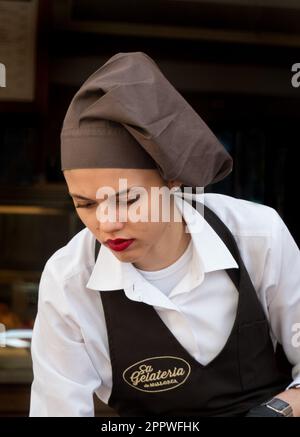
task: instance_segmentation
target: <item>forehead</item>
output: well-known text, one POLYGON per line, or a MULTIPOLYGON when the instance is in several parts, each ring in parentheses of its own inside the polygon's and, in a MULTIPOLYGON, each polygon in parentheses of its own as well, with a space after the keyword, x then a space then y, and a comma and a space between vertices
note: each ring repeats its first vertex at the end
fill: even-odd
POLYGON ((84 195, 93 195, 100 188, 104 186, 109 186, 118 191, 120 180, 125 179, 128 186, 133 185, 137 185, 146 187, 149 186, 161 185, 162 181, 158 171, 154 169, 101 169, 97 168, 95 169, 77 169, 65 170, 63 173, 69 189, 69 191, 84 195))

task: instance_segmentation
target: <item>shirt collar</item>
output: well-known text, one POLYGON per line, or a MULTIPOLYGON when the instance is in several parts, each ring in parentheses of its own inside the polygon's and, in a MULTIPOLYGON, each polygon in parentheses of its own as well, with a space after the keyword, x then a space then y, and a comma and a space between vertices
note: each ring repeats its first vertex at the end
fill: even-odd
MULTIPOLYGON (((204 273, 218 270, 239 267, 229 250, 218 235, 205 219, 199 211, 195 210, 191 204, 183 198, 181 194, 174 193, 176 204, 184 219, 193 241, 194 253, 192 262, 194 266, 195 281, 203 280, 204 273)), ((125 263, 118 260, 106 246, 101 245, 98 256, 90 277, 86 285, 87 288, 97 290, 117 290, 122 289, 126 290, 134 285, 137 286, 146 281, 143 277, 135 268, 132 263, 125 263)), ((196 195, 196 199, 204 203, 203 193, 202 195, 196 195)))

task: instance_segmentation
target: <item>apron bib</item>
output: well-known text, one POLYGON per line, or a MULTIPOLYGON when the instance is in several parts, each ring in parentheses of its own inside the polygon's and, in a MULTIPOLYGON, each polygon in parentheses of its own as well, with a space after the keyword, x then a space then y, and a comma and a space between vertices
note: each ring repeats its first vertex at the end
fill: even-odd
MULTIPOLYGON (((274 350, 269 333, 269 325, 251 280, 240 255, 238 247, 231 232, 213 211, 204 205, 205 218, 225 244, 239 265, 239 269, 225 269, 239 293, 237 310, 233 327, 225 345, 215 358, 206 365, 202 365, 189 354, 165 325, 153 307, 142 302, 136 302, 127 298, 123 290, 100 291, 106 322, 112 371, 112 392, 107 404, 121 416, 153 416, 157 415, 188 416, 236 416, 245 415, 248 410, 282 391, 292 382, 291 367, 286 358, 280 345, 274 350)), ((96 258, 101 245, 96 239, 95 254, 96 258)), ((194 199, 192 203, 194 209, 196 204, 194 199)))

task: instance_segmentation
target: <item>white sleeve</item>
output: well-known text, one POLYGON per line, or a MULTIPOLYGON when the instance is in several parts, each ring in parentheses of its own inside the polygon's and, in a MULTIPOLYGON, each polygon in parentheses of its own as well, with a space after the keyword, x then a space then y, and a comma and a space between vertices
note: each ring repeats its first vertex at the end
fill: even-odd
POLYGON ((272 231, 272 243, 270 261, 270 270, 271 272, 267 288, 268 298, 268 307, 271 327, 274 334, 277 339, 282 345, 288 359, 293 366, 292 375, 294 380, 292 384, 300 384, 300 251, 290 232, 278 213, 274 210, 275 214, 272 231))
POLYGON ((31 349, 34 377, 31 388, 30 410, 29 417, 41 416, 54 417, 71 417, 94 416, 93 392, 101 385, 101 379, 91 361, 86 349, 79 326, 75 322, 64 294, 63 284, 59 282, 59 272, 54 272, 46 265, 42 273, 39 287, 38 310, 33 329, 31 349))

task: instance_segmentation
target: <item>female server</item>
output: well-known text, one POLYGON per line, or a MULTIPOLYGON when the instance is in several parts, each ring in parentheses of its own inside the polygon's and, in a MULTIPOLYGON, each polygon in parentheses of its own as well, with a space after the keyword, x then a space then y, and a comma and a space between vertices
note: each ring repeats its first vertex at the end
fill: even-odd
POLYGON ((300 416, 300 275, 300 251, 276 210, 267 206, 219 194, 205 194, 197 190, 228 176, 232 169, 232 159, 205 123, 168 81, 151 58, 143 52, 115 54, 84 83, 72 100, 64 121, 61 137, 61 154, 62 170, 70 193, 85 228, 48 259, 40 280, 38 311, 33 331, 32 350, 34 378, 31 390, 30 416, 94 416, 93 393, 116 410, 120 416, 175 415, 222 416, 300 416))

